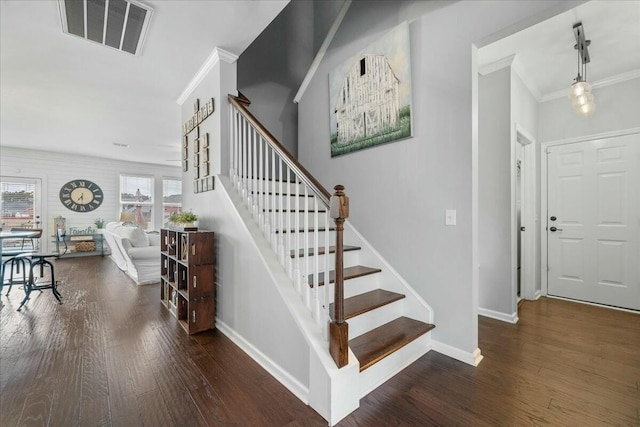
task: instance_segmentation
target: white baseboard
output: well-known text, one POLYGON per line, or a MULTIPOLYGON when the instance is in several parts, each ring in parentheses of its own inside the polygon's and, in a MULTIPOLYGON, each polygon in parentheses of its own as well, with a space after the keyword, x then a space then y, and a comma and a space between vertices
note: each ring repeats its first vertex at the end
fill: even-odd
POLYGON ((541 290, 536 290, 534 294, 534 298, 532 299, 537 300, 542 297, 541 293, 541 290))
POLYGON ((455 347, 443 343, 436 340, 432 340, 432 349, 438 352, 447 356, 471 365, 476 367, 480 363, 483 357, 479 348, 477 348, 472 352, 467 352, 455 347))
POLYGON ((514 324, 518 322, 518 318, 517 311, 509 315, 504 313, 495 311, 488 309, 482 308, 478 308, 478 314, 482 316, 487 317, 506 322, 514 324))
POLYGON ((283 369, 250 343, 223 322, 216 318, 216 328, 246 353, 263 368, 304 403, 309 406, 309 389, 283 369))

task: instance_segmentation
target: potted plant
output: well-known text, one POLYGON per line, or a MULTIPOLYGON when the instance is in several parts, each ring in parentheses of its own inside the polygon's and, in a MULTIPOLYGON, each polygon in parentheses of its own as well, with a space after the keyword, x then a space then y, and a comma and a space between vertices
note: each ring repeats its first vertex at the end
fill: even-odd
POLYGON ((101 218, 97 218, 94 222, 95 226, 96 224, 97 229, 102 229, 104 226, 104 220, 101 218))
POLYGON ((197 223, 198 216, 192 212, 188 211, 189 212, 174 212, 170 214, 169 218, 169 222, 175 226, 182 229, 186 231, 193 230, 197 230, 197 223))

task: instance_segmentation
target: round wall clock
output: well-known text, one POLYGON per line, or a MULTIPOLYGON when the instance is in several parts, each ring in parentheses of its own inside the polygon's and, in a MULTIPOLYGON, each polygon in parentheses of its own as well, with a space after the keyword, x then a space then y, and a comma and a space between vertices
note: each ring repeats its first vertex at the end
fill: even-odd
POLYGON ((83 179, 75 179, 64 184, 61 189, 59 195, 60 201, 69 209, 75 212, 89 212, 98 208, 103 203, 103 193, 101 188, 96 184, 91 181, 83 179))

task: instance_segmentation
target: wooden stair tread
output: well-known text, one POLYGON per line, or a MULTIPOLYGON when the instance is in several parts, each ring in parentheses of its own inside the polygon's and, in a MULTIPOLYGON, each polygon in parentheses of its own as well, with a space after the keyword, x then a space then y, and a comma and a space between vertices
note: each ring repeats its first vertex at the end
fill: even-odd
MULTIPOLYGON (((346 320, 375 309, 399 300, 405 298, 405 295, 381 289, 376 289, 344 300, 344 316, 346 320)), ((330 315, 333 320, 334 318, 334 303, 330 303, 330 315)))
POLYGON ((349 346, 360 363, 360 371, 365 370, 384 358, 428 332, 436 326, 406 317, 401 317, 368 332, 349 341, 349 346))
MULTIPOLYGON (((362 266, 361 265, 344 268, 344 280, 346 280, 381 272, 381 269, 362 266)), ((325 283, 324 272, 320 272, 318 279, 318 285, 322 287, 325 283)), ((330 273, 329 283, 335 283, 335 272, 333 269, 330 273)), ((308 276, 308 282, 309 286, 313 286, 314 282, 314 275, 312 274, 308 276)))
MULTIPOLYGON (((293 229, 289 230, 275 230, 275 233, 304 233, 305 229, 301 228, 297 230, 293 229)), ((315 230, 312 228, 306 229, 306 231, 310 232, 311 233, 315 231, 322 232, 323 232, 327 231, 326 227, 319 227, 319 228, 315 230)), ((331 227, 327 230, 330 231, 335 231, 335 227, 331 227)))
MULTIPOLYGON (((314 252, 313 248, 303 249, 305 248, 299 250, 299 257, 309 256, 313 256, 314 252)), ((360 247, 343 245, 343 252, 359 250, 361 249, 360 247)), ((320 247, 318 253, 320 255, 325 255, 325 247, 320 247)), ((335 246, 329 246, 329 254, 335 253, 335 246)), ((295 257, 295 250, 290 250, 290 257, 293 258, 295 257)))

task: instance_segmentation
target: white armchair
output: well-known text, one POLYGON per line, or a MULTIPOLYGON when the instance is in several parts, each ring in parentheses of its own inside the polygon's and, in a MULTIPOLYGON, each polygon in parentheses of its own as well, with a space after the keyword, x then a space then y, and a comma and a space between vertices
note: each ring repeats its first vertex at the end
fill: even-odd
POLYGON ((127 226, 120 222, 111 222, 106 225, 103 233, 105 238, 111 249, 111 259, 115 262, 118 267, 128 275, 139 285, 149 284, 159 282, 160 278, 160 236, 157 234, 150 234, 146 233, 141 229, 135 226, 127 226))

